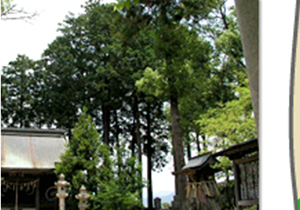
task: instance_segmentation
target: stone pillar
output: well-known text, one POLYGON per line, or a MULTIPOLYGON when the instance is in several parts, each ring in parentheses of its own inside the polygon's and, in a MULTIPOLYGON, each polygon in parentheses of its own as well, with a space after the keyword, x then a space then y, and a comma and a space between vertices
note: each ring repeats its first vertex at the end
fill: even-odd
POLYGON ((56 195, 59 199, 59 210, 65 210, 65 198, 69 196, 68 195, 66 192, 66 187, 70 185, 70 183, 68 183, 65 179, 65 177, 62 173, 59 178, 59 181, 55 183, 55 186, 59 187, 58 188, 58 193, 56 195))
POLYGON ((86 188, 83 186, 81 186, 80 191, 80 193, 74 197, 79 200, 79 204, 78 206, 80 210, 84 210, 87 209, 87 205, 86 201, 90 198, 90 196, 87 192, 86 188))
POLYGON ((255 116, 256 128, 257 134, 259 137, 259 0, 235 0, 236 7, 237 13, 237 17, 241 35, 243 49, 245 57, 248 74, 249 83, 251 94, 252 103, 255 116))
POLYGON ((161 208, 161 199, 158 197, 157 196, 154 200, 154 202, 155 210, 160 210, 161 208))

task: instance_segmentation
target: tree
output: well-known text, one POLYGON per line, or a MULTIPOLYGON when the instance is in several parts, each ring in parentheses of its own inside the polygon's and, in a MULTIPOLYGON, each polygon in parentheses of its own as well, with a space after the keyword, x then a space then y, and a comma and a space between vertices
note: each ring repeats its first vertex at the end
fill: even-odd
POLYGON ((220 103, 218 107, 209 109, 207 113, 202 115, 200 120, 198 122, 200 126, 208 136, 214 138, 214 140, 210 146, 214 150, 220 149, 224 149, 235 144, 240 143, 246 140, 249 140, 255 137, 255 124, 253 116, 253 111, 251 101, 250 91, 248 85, 248 81, 246 78, 243 83, 238 86, 233 89, 235 89, 235 93, 239 98, 226 102, 225 104, 220 103))
MULTIPOLYGON (((259 54, 258 35, 258 23, 259 11, 258 13, 259 1, 235 0, 236 5, 238 13, 238 21, 240 26, 240 30, 242 35, 243 48, 246 55, 247 66, 248 74, 249 85, 251 90, 252 100, 255 116, 257 136, 259 132, 259 87, 259 72, 258 68, 259 64, 259 54)), ((118 0, 119 4, 115 4, 115 9, 121 9, 125 7, 129 8, 131 5, 131 0, 118 0)), ((225 14, 222 7, 226 2, 228 0, 221 0, 216 2, 222 6, 218 8, 220 12, 221 16, 226 28, 225 14)), ((193 5, 193 3, 188 1, 183 4, 188 11, 187 16, 198 14, 199 10, 191 9, 186 7, 188 5, 193 5), (190 12, 193 11, 193 13, 190 12)), ((157 2, 154 1, 148 1, 147 4, 151 6, 157 2)), ((136 4, 143 2, 142 0, 134 0, 133 3, 136 4)), ((192 23, 197 23, 197 19, 196 17, 192 23)), ((206 5, 206 9, 208 10, 211 8, 206 5)), ((199 1, 200 5, 203 2, 199 1)), ((169 1, 167 4, 171 4, 169 1)), ((200 8, 203 9, 203 7, 200 8)))
POLYGON ((116 160, 112 159, 107 145, 100 141, 100 136, 91 117, 87 115, 87 110, 84 108, 82 113, 72 132, 73 133, 72 140, 67 144, 67 148, 65 152, 61 157, 61 163, 56 166, 55 173, 58 175, 63 173, 71 184, 68 201, 69 205, 76 209, 76 202, 74 195, 78 192, 81 185, 84 185, 91 196, 89 203, 89 209, 141 209, 141 200, 138 199, 138 192, 143 186, 143 184, 138 177, 137 166, 132 167, 132 164, 136 164, 135 160, 131 158, 127 159, 128 156, 123 152, 119 153, 123 157, 116 160), (119 162, 122 158, 125 161, 119 162))
POLYGON ((72 134, 74 135, 67 145, 67 148, 65 152, 61 157, 61 163, 57 165, 55 172, 58 175, 62 173, 66 176, 66 178, 71 184, 69 204, 76 207, 75 195, 78 191, 81 185, 85 185, 89 193, 92 195, 89 203, 91 209, 92 209, 98 206, 95 200, 95 195, 93 195, 99 191, 99 183, 102 182, 108 181, 113 174, 112 167, 112 162, 109 157, 109 151, 106 146, 99 140, 100 136, 91 120, 91 117, 86 115, 86 109, 80 116, 78 122, 75 126, 72 134))
POLYGON ((162 207, 165 209, 170 209, 171 207, 171 206, 168 202, 164 202, 163 204, 162 202, 162 207))
POLYGON ((64 35, 57 38, 45 51, 42 59, 45 64, 45 74, 47 78, 48 87, 52 101, 52 109, 53 117, 56 121, 58 127, 69 129, 73 127, 76 121, 80 107, 86 106, 96 123, 98 129, 102 131, 103 139, 108 145, 111 144, 110 139, 110 133, 111 115, 113 108, 118 108, 122 105, 120 101, 120 95, 125 94, 119 85, 123 83, 121 81, 118 69, 114 68, 112 61, 116 61, 115 54, 120 39, 117 35, 118 30, 116 19, 117 13, 111 13, 112 8, 107 5, 91 8, 87 8, 87 12, 77 18, 72 16, 68 17, 61 26, 60 30, 64 35))
POLYGON ((47 87, 51 106, 48 111, 52 113, 51 117, 58 127, 66 128, 71 136, 70 130, 75 123, 81 106, 87 106, 98 130, 103 136, 103 140, 111 149, 115 146, 120 144, 120 139, 125 138, 130 145, 131 154, 137 157, 140 163, 143 152, 145 152, 153 166, 148 169, 150 174, 152 169, 163 167, 165 163, 164 155, 168 152, 168 148, 164 142, 165 138, 160 127, 163 122, 163 115, 156 114, 162 107, 162 101, 153 98, 151 102, 146 102, 146 96, 137 91, 135 82, 142 77, 143 70, 148 66, 155 67, 160 63, 154 52, 154 33, 149 29, 141 30, 129 39, 122 34, 131 33, 126 22, 127 16, 112 11, 112 7, 108 5, 100 5, 95 1, 90 1, 86 6, 86 13, 78 17, 68 17, 60 27, 63 36, 57 38, 45 51, 43 58, 47 87), (146 115, 150 116, 149 122, 146 115), (150 109, 145 108, 149 105, 150 109))
MULTIPOLYGON (((247 79, 245 78, 244 82, 234 88, 237 99, 232 100, 225 103, 224 104, 220 103, 218 107, 209 109, 206 114, 201 115, 201 119, 197 121, 197 122, 201 128, 208 136, 207 144, 210 150, 214 152, 218 150, 222 150, 241 142, 252 139, 256 137, 255 121, 253 115, 253 110, 251 101, 251 97, 247 79)), ((221 162, 214 167, 220 168, 224 173, 220 175, 226 177, 229 183, 229 176, 233 174, 230 170, 231 166, 231 162, 228 158, 224 157, 220 157, 219 160, 221 162)))
MULTIPOLYGON (((162 87, 162 83, 165 87, 165 88, 149 91, 152 88, 141 88, 144 89, 148 89, 149 92, 155 93, 162 92, 168 95, 167 97, 171 105, 170 108, 172 127, 172 133, 174 157, 175 170, 180 170, 184 164, 182 144, 182 133, 179 118, 178 106, 179 102, 180 94, 184 94, 185 91, 182 90, 179 81, 185 78, 185 73, 188 72, 188 64, 181 61, 186 61, 185 57, 181 57, 184 53, 180 54, 183 48, 184 42, 180 37, 184 37, 183 33, 184 29, 181 23, 192 20, 199 20, 204 17, 209 13, 214 2, 202 1, 198 2, 178 1, 169 1, 165 2, 157 1, 133 1, 133 4, 144 5, 145 13, 151 15, 150 22, 156 27, 155 30, 157 39, 156 43, 157 51, 157 57, 163 58, 165 64, 155 72, 153 70, 149 69, 145 71, 145 75, 157 77, 154 81, 150 79, 140 80, 139 84, 140 88, 148 80, 152 84, 162 87), (198 10, 194 8, 200 8, 198 10)), ((184 194, 182 189, 184 189, 186 181, 184 175, 176 175, 176 193, 178 198, 184 203, 184 194)), ((131 1, 119 1, 118 5, 114 9, 125 8, 123 7, 130 8, 131 4, 131 1)), ((132 18, 135 23, 141 19, 138 15, 132 18)), ((181 84, 187 84, 182 81, 181 84)), ((182 209, 186 207, 178 207, 182 209)))
MULTIPOLYGON (((227 8, 226 1, 221 1, 209 16, 207 23, 203 23, 199 27, 196 23, 194 27, 200 34, 203 39, 208 40, 213 43, 212 46, 212 60, 208 72, 208 76, 206 80, 203 76, 199 81, 201 80, 200 86, 194 88, 196 92, 190 91, 191 95, 187 94, 181 105, 183 111, 182 115, 182 119, 186 126, 185 130, 188 132, 194 131, 194 135, 196 139, 198 150, 200 153, 199 139, 202 139, 202 150, 206 151, 205 136, 206 136, 203 130, 196 122, 202 114, 205 114, 209 108, 213 108, 217 107, 219 103, 223 104, 236 98, 234 88, 238 85, 244 82, 246 75, 246 70, 245 66, 241 40, 237 23, 235 8, 233 7, 227 8), (201 92, 203 94, 197 94, 197 92, 201 92), (198 137, 199 134, 201 138, 198 137)), ((187 132, 185 136, 189 137, 191 135, 187 132)))
MULTIPOLYGON (((190 57, 193 50, 192 43, 204 51, 196 56, 200 63, 205 64, 209 59, 204 52, 209 52, 209 43, 205 42, 197 37, 193 32, 189 31, 182 25, 167 25, 166 28, 157 29, 157 37, 162 37, 157 40, 158 50, 159 51, 158 56, 164 58, 164 64, 162 67, 155 70, 148 68, 145 70, 143 78, 136 83, 138 87, 147 94, 153 94, 162 98, 170 103, 170 111, 173 153, 174 157, 175 171, 180 170, 184 165, 182 133, 179 118, 180 118, 179 109, 179 101, 189 90, 195 80, 191 78, 195 75, 193 73, 194 69, 190 62, 193 58, 190 57)), ((183 175, 176 175, 176 190, 179 200, 183 203, 185 197, 183 189, 185 189, 186 181, 186 177, 183 175)), ((203 70, 200 66, 199 70, 203 70)))
POLYGON ((34 84, 35 62, 27 57, 26 55, 18 55, 15 61, 10 62, 8 66, 3 67, 3 72, 1 76, 1 93, 2 97, 1 110, 1 122, 2 126, 11 127, 29 127, 33 126, 35 121, 36 117, 34 110, 33 110, 35 98, 34 97, 36 89, 35 90, 34 84))

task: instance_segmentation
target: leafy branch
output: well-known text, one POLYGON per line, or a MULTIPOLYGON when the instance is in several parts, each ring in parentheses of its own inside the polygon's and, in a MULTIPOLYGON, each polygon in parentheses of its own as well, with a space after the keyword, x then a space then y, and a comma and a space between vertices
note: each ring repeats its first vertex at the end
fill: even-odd
POLYGON ((24 8, 18 9, 16 4, 12 4, 12 1, 10 0, 1 0, 1 20, 26 20, 33 19, 36 15, 37 17, 37 12, 28 12, 23 9, 24 8))

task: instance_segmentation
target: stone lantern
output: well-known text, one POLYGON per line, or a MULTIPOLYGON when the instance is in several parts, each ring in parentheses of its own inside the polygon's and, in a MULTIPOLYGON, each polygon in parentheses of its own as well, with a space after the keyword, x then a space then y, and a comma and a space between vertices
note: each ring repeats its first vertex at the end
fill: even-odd
POLYGON ((154 202, 155 210, 160 210, 161 208, 161 198, 157 197, 154 199, 154 202))
POLYGON ((87 209, 87 205, 86 201, 90 198, 90 196, 87 192, 86 188, 82 185, 80 189, 80 193, 74 197, 79 200, 79 204, 78 206, 80 210, 84 210, 87 209))
POLYGON ((66 193, 66 187, 70 185, 70 183, 65 180, 65 177, 62 173, 59 177, 59 181, 55 183, 55 187, 56 185, 58 189, 57 192, 56 197, 60 198, 59 199, 59 210, 64 210, 65 208, 65 198, 68 197, 68 193, 66 193))

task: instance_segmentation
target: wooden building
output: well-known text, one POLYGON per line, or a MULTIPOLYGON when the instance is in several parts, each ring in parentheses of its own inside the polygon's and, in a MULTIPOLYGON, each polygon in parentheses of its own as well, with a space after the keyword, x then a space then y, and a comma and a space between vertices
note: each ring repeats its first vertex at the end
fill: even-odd
POLYGON ((212 209, 217 210, 221 210, 223 205, 221 200, 221 196, 217 185, 215 179, 214 174, 220 170, 215 169, 212 167, 217 161, 214 156, 209 153, 201 155, 191 158, 189 161, 180 171, 172 172, 175 174, 184 173, 188 179, 188 183, 186 192, 186 196, 188 200, 189 209, 196 210, 210 210, 212 209))
POLYGON ((259 206, 259 160, 258 139, 253 139, 230 147, 229 148, 214 154, 213 153, 214 157, 222 156, 226 156, 233 161, 234 176, 235 182, 235 197, 237 209, 241 210, 247 207, 256 205, 258 210, 259 206))
POLYGON ((1 129, 1 209, 9 210, 35 210, 52 210, 57 209, 56 187, 54 187, 54 183, 57 179, 54 173, 55 163, 60 160, 60 155, 65 151, 65 145, 64 132, 60 130, 15 129, 11 128, 1 129))

